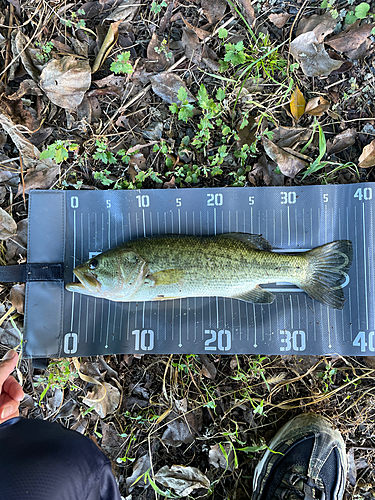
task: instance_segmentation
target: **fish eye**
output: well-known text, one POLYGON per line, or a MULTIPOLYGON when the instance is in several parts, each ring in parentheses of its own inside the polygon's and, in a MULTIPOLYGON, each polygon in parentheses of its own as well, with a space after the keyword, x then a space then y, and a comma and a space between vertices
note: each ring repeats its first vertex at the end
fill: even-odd
POLYGON ((89 263, 89 269, 92 270, 96 269, 96 267, 97 267, 99 263, 97 259, 92 259, 89 263))

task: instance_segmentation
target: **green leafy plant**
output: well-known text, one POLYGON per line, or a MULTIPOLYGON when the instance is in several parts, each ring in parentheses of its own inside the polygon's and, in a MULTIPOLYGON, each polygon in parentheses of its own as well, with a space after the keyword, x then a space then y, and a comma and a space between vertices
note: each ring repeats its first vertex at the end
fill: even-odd
POLYGON ((365 19, 367 16, 370 9, 370 5, 366 2, 363 2, 356 6, 354 11, 350 11, 346 14, 345 19, 346 24, 351 24, 355 22, 356 20, 361 19, 365 19))
POLYGON ((170 111, 174 114, 178 114, 178 119, 187 123, 188 119, 192 117, 194 113, 194 106, 188 102, 188 95, 186 89, 182 86, 178 91, 177 96, 182 105, 178 106, 176 103, 172 103, 169 107, 170 111))
POLYGON ((109 186, 115 182, 114 180, 108 178, 108 176, 112 173, 106 169, 103 170, 98 172, 95 172, 94 174, 94 178, 95 180, 99 180, 104 186, 109 186))
POLYGON ((154 0, 151 5, 151 12, 156 15, 158 15, 161 11, 163 7, 167 7, 167 3, 164 0, 159 3, 158 2, 154 0))
POLYGON ((47 42, 43 44, 39 42, 35 42, 35 46, 40 48, 40 53, 36 53, 36 58, 41 62, 43 63, 48 61, 49 60, 51 56, 51 52, 54 47, 54 46, 53 42, 47 42))
POLYGON ((115 156, 109 151, 108 150, 108 146, 106 142, 97 139, 96 142, 96 150, 93 156, 94 159, 99 160, 106 164, 116 164, 117 160, 115 156))
POLYGON ((64 390, 67 386, 71 389, 80 389, 74 383, 74 379, 78 378, 78 372, 75 370, 71 371, 69 359, 65 359, 57 361, 50 362, 45 374, 39 376, 34 384, 35 387, 44 386, 44 387, 39 399, 39 405, 47 393, 49 389, 58 389, 64 390))
POLYGON ((67 159, 69 155, 69 151, 76 151, 79 146, 75 143, 71 143, 68 141, 58 140, 48 146, 47 149, 41 152, 40 157, 42 159, 50 158, 54 160, 58 164, 62 162, 67 159))
POLYGON ((159 47, 155 46, 154 49, 156 53, 161 54, 163 53, 165 56, 167 60, 171 59, 173 55, 172 52, 170 52, 167 46, 167 42, 168 43, 166 39, 163 39, 159 47))
POLYGON ((319 154, 317 158, 307 168, 302 178, 302 181, 307 176, 318 171, 326 166, 327 162, 321 162, 326 153, 326 141, 324 133, 320 125, 315 118, 315 120, 313 128, 313 132, 310 139, 306 145, 302 148, 301 153, 303 153, 313 139, 316 127, 318 128, 319 136, 319 154))
POLYGON ((329 390, 330 385, 334 384, 333 380, 334 374, 335 376, 337 372, 337 368, 333 367, 331 362, 329 361, 327 365, 326 363, 325 370, 325 371, 317 374, 318 377, 321 378, 324 386, 324 392, 328 392, 329 390))
POLYGON ((71 19, 65 19, 61 18, 60 21, 61 23, 66 25, 68 27, 73 27, 76 29, 81 29, 85 28, 85 22, 83 19, 79 19, 78 16, 81 15, 85 15, 85 11, 82 9, 78 9, 77 12, 72 12, 70 13, 71 17, 71 19))
POLYGON ((120 54, 117 55, 117 57, 116 61, 112 62, 110 66, 110 70, 116 74, 122 73, 127 74, 131 74, 134 70, 133 66, 129 63, 130 56, 130 52, 129 51, 125 51, 120 54))

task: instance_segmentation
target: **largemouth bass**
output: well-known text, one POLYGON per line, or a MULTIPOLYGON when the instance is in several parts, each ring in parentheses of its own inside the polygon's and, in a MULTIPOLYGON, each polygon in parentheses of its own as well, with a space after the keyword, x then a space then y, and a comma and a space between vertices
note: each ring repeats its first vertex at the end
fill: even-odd
POLYGON ((345 298, 341 286, 344 282, 353 258, 352 242, 345 240, 338 240, 296 255, 272 252, 271 246, 262 236, 243 233, 230 233, 209 237, 170 235, 134 240, 102 253, 75 268, 73 272, 80 282, 66 284, 67 290, 96 297, 104 298, 114 301, 138 301, 161 300, 188 297, 215 296, 235 298, 254 303, 272 303, 275 297, 273 293, 261 288, 260 284, 286 282, 296 285, 314 299, 333 308, 343 309, 345 298))

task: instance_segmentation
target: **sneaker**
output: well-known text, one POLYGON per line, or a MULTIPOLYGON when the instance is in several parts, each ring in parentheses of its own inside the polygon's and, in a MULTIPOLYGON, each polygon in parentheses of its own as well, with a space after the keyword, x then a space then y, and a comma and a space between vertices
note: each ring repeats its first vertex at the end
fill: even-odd
POLYGON ((264 456, 256 468, 254 476, 252 500, 312 500, 316 499, 325 500, 341 500, 344 492, 347 470, 347 461, 344 442, 339 431, 334 430, 328 419, 314 414, 303 414, 294 418, 281 428, 272 440, 264 456))

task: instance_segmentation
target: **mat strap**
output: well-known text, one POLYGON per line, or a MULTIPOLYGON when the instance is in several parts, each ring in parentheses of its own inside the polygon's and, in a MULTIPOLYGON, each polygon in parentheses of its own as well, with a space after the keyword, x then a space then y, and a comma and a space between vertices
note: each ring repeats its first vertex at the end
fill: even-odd
POLYGON ((24 282, 47 281, 62 281, 64 277, 64 263, 53 264, 33 263, 27 263, 25 264, 4 266, 0 266, 0 282, 24 282))

